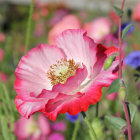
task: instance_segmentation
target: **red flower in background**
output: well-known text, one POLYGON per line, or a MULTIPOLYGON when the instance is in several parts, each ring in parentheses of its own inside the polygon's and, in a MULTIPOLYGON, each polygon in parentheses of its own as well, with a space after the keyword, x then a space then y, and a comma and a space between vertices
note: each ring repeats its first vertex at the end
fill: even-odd
POLYGON ((132 18, 136 21, 140 22, 140 3, 138 3, 134 9, 132 16, 132 18))

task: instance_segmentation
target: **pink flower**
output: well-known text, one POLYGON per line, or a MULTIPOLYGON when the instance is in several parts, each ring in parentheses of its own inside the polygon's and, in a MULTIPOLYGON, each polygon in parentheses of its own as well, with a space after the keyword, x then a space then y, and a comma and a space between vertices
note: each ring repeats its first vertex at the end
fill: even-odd
POLYGON ((49 138, 48 140, 65 140, 64 136, 62 134, 58 133, 53 133, 49 138))
POLYGON ((45 29, 44 24, 41 20, 40 22, 36 24, 34 35, 37 37, 38 37, 44 34, 44 27, 45 29))
POLYGON ((52 127, 53 127, 54 130, 59 131, 65 131, 66 129, 66 124, 62 121, 54 123, 52 127))
POLYGON ((85 30, 87 30, 87 35, 93 39, 95 39, 93 40, 97 43, 100 43, 106 36, 107 35, 111 32, 111 22, 108 18, 104 17, 99 17, 101 18, 98 18, 94 20, 90 23, 86 23, 84 27, 85 30))
POLYGON ((4 33, 0 33, 0 42, 4 42, 5 40, 5 34, 4 33))
POLYGON ((36 21, 39 20, 40 16, 38 12, 34 12, 32 18, 32 19, 36 21))
POLYGON ((2 72, 1 71, 0 76, 2 82, 6 82, 8 78, 7 79, 7 75, 2 72))
POLYGON ((42 116, 44 115, 39 115, 39 116, 38 120, 35 120, 35 119, 31 117, 30 119, 26 119, 22 117, 16 122, 14 126, 15 134, 16 135, 18 139, 22 139, 23 140, 29 138, 31 139, 29 140, 46 140, 42 138, 44 138, 48 136, 50 134, 51 130, 49 122, 46 117, 42 116))
POLYGON ((118 22, 119 18, 117 14, 116 14, 114 10, 112 10, 109 12, 109 16, 112 20, 115 25, 118 25, 118 22))
POLYGON ((116 99, 118 95, 118 93, 117 92, 107 95, 107 99, 111 100, 112 101, 116 99))
POLYGON ((132 18, 136 21, 140 22, 140 1, 136 6, 132 15, 132 18))
POLYGON ((41 17, 42 15, 43 17, 48 15, 48 13, 49 13, 47 8, 46 7, 42 7, 44 8, 41 8, 40 13, 41 17))
POLYGON ((3 60, 4 52, 0 47, 0 62, 3 60))
POLYGON ((62 20, 63 17, 69 14, 69 11, 66 9, 60 9, 56 10, 53 16, 48 23, 50 25, 48 26, 53 26, 58 23, 58 22, 62 20))
POLYGON ((117 78, 118 64, 118 60, 115 60, 112 65, 108 70, 104 70, 104 63, 106 59, 112 54, 119 50, 114 47, 108 48, 100 44, 95 44, 93 40, 87 36, 85 31, 80 29, 71 30, 69 29, 60 34, 56 39, 56 46, 51 46, 46 44, 42 44, 31 50, 24 56, 21 59, 15 72, 16 78, 15 85, 15 89, 17 92, 17 96, 15 102, 17 109, 22 116, 29 118, 33 113, 38 112, 42 112, 49 118, 54 121, 57 117, 59 113, 63 114, 67 112, 71 115, 75 115, 82 111, 86 112, 90 104, 94 104, 100 100, 102 94, 101 89, 105 86, 109 86, 113 80, 117 78))
POLYGON ((68 15, 66 16, 59 22, 51 29, 48 35, 48 40, 50 44, 55 44, 55 39, 57 36, 58 35, 64 31, 64 30, 69 29, 76 29, 81 28, 81 24, 79 19, 74 15, 68 15))

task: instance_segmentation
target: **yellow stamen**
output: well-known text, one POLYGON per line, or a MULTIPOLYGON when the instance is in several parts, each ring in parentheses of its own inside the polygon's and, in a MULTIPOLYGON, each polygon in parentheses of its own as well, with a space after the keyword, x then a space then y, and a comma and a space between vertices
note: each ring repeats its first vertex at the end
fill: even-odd
POLYGON ((57 61, 57 63, 50 66, 50 68, 48 72, 47 73, 47 77, 50 79, 51 83, 53 86, 59 83, 64 84, 69 77, 75 75, 76 70, 78 69, 79 65, 75 63, 73 59, 68 60, 66 59, 62 59, 59 61, 57 61))

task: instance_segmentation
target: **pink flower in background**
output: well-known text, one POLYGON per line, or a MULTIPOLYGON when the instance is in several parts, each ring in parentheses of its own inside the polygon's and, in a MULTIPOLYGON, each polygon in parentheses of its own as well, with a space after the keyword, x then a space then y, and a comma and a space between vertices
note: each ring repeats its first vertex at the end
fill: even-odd
MULTIPOLYGON (((27 139, 34 140, 44 140, 48 139, 51 140, 55 140, 52 137, 52 135, 57 135, 55 134, 59 135, 57 137, 59 138, 60 136, 60 139, 56 139, 57 140, 65 140, 64 136, 60 133, 56 132, 57 131, 51 128, 51 123, 49 121, 44 115, 40 114, 38 118, 39 119, 35 119, 32 117, 29 118, 31 119, 26 119, 22 117, 16 122, 15 123, 14 128, 15 132, 14 132, 18 139, 22 139, 23 140, 27 139)), ((53 126, 55 124, 54 122, 53 126)))
POLYGON ((139 2, 134 9, 132 16, 133 20, 140 22, 140 2, 139 2))
POLYGON ((8 78, 6 74, 2 72, 0 72, 0 77, 2 82, 6 82, 8 78))
POLYGON ((0 42, 4 42, 5 40, 5 34, 4 33, 0 33, 0 42))
POLYGON ((48 140, 65 140, 64 136, 62 134, 58 133, 54 133, 52 134, 51 134, 48 140))
POLYGON ((40 9, 40 15, 44 17, 45 16, 47 16, 49 12, 47 8, 45 7, 44 7, 40 9))
POLYGON ((3 49, 0 48, 0 63, 3 59, 4 53, 3 49))
POLYGON ((58 122, 57 122, 52 125, 53 129, 57 131, 65 131, 66 129, 66 124, 62 121, 58 122))
POLYGON ((85 31, 80 29, 75 29, 71 30, 69 29, 57 36, 56 41, 56 46, 51 46, 46 44, 42 44, 30 50, 26 55, 22 57, 19 63, 15 72, 16 78, 15 84, 15 88, 17 95, 15 102, 17 109, 22 116, 28 118, 36 112, 42 112, 51 120, 55 121, 59 113, 65 114, 67 112, 71 115, 75 115, 82 111, 86 112, 90 104, 94 104, 100 100, 102 94, 101 89, 106 86, 110 86, 113 80, 118 77, 117 73, 118 69, 118 60, 116 59, 108 70, 104 70, 104 63, 107 58, 112 54, 119 50, 114 47, 108 48, 100 44, 99 45, 95 44, 93 40, 87 36, 85 31))
POLYGON ((32 140, 43 140, 43 137, 47 137, 51 131, 50 125, 48 120, 47 119, 47 118, 42 115, 39 115, 39 116, 38 120, 35 120, 32 116, 30 119, 26 119, 22 117, 15 123, 15 134, 18 138, 19 139, 25 139, 30 138, 32 140))
POLYGON ((107 99, 112 101, 116 99, 118 95, 118 93, 116 92, 108 95, 107 94, 107 99))
POLYGON ((34 12, 32 18, 32 19, 36 21, 39 20, 40 16, 38 12, 34 12))
POLYGON ((114 10, 112 10, 109 12, 109 16, 113 22, 113 24, 118 25, 119 18, 117 14, 116 14, 114 10))
POLYGON ((104 17, 99 17, 101 18, 97 18, 92 21, 93 22, 87 23, 84 25, 84 29, 87 31, 87 35, 93 39, 96 43, 101 43, 104 38, 105 40, 105 38, 109 33, 110 35, 111 29, 111 22, 108 18, 104 17))
POLYGON ((69 29, 77 29, 81 28, 81 23, 79 19, 74 15, 68 15, 66 16, 59 22, 51 29, 48 35, 48 40, 50 44, 55 44, 55 39, 57 36, 58 35, 64 31, 64 30, 69 29))
POLYGON ((37 37, 39 37, 44 34, 44 31, 45 29, 43 21, 39 21, 36 25, 34 35, 37 37))
POLYGON ((63 17, 69 14, 69 11, 66 9, 59 9, 57 10, 56 10, 53 16, 48 23, 49 26, 51 27, 58 23, 58 22, 62 20, 63 17))

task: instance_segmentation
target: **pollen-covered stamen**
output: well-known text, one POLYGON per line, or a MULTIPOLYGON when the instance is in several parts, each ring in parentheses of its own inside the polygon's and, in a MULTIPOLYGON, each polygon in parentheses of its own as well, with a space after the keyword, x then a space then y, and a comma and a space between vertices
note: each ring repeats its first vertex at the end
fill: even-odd
POLYGON ((50 79, 51 83, 53 86, 59 83, 60 83, 64 84, 69 77, 75 75, 75 73, 79 66, 79 64, 76 64, 73 59, 68 60, 66 59, 62 59, 59 61, 57 61, 57 63, 50 66, 50 68, 48 72, 47 73, 47 77, 50 79))

